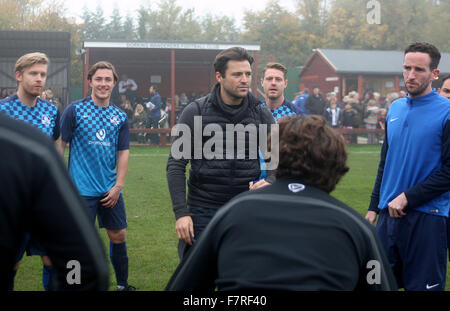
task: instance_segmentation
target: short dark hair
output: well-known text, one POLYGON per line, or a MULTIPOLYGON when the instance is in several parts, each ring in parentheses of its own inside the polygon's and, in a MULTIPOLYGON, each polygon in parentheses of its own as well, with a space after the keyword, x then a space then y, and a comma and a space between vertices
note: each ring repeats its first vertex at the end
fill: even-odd
POLYGON ((438 49, 433 45, 429 43, 425 42, 417 42, 410 44, 405 50, 404 54, 406 55, 408 53, 415 52, 419 52, 428 54, 431 58, 430 67, 431 70, 437 69, 438 66, 441 58, 441 55, 438 49))
POLYGON ((221 52, 217 55, 214 62, 214 66, 215 72, 219 72, 223 78, 225 74, 227 67, 228 61, 232 60, 235 61, 248 61, 252 65, 254 61, 253 57, 249 54, 247 50, 241 47, 232 47, 221 52))
POLYGON ((153 84, 149 86, 151 87, 149 88, 153 88, 155 92, 158 92, 158 86, 153 84))
POLYGON ((90 68, 88 72, 87 79, 87 80, 91 81, 97 70, 102 69, 108 69, 112 71, 114 78, 114 82, 117 82, 119 78, 114 66, 110 63, 106 61, 99 61, 90 68))
POLYGON ((264 78, 265 74, 265 72, 269 69, 276 69, 282 72, 283 72, 284 77, 285 81, 287 78, 287 74, 288 70, 285 66, 280 63, 273 62, 269 62, 264 68, 262 72, 262 78, 264 78))
POLYGON ((305 116, 296 116, 280 119, 279 124, 279 162, 276 174, 277 179, 284 176, 291 177, 296 177, 305 183, 323 190, 329 193, 333 190, 340 179, 349 169, 346 164, 347 158, 347 154, 344 139, 328 125, 322 116, 314 115, 307 115, 305 116))
POLYGON ((443 85, 444 84, 446 80, 450 79, 450 75, 447 75, 443 77, 442 80, 442 84, 440 85, 443 85))

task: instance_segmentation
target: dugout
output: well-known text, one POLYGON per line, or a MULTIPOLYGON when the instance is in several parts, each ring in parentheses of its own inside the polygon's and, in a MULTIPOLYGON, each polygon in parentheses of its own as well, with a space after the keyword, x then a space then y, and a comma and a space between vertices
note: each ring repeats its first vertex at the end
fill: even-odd
POLYGON ((70 51, 71 41, 71 36, 69 32, 49 31, 24 31, 0 30, 0 88, 6 88, 11 92, 16 91, 16 82, 14 69, 17 59, 23 55, 32 52, 41 52, 46 54, 50 60, 46 84, 46 89, 51 88, 55 97, 59 97, 62 103, 65 104, 69 102, 70 86, 70 65, 71 55, 70 51))
MULTIPOLYGON (((257 68, 259 44, 187 42, 131 42, 85 41, 83 45, 84 53, 84 75, 83 96, 87 95, 89 87, 87 79, 87 73, 90 66, 101 60, 109 61, 114 65, 119 75, 125 74, 136 81, 138 88, 135 94, 142 97, 148 96, 148 91, 150 84, 158 85, 160 95, 164 98, 174 98, 175 94, 179 95, 184 92, 188 96, 193 90, 197 95, 208 94, 215 82, 215 74, 213 68, 213 63, 216 56, 220 51, 235 46, 239 46, 248 50, 256 60, 252 68, 257 68)), ((257 71, 254 76, 251 87, 256 90, 258 88, 257 71)))

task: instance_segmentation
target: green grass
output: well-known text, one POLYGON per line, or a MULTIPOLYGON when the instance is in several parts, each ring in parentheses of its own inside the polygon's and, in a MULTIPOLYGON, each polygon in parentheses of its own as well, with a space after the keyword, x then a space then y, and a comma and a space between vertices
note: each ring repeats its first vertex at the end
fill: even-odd
MULTIPOLYGON (((171 207, 171 202, 165 172, 169 148, 133 147, 131 149, 128 174, 123 192, 127 214, 128 227, 127 232, 127 244, 129 259, 129 283, 135 286, 140 290, 149 290, 156 291, 163 290, 178 263, 177 246, 177 239, 175 231, 175 220, 171 207)), ((348 163, 350 170, 342 179, 332 195, 357 210, 361 215, 365 215, 370 200, 370 196, 376 176, 379 158, 380 146, 361 145, 348 147, 349 156, 348 163)), ((41 273, 42 268, 41 259, 37 256, 29 257, 25 256, 16 277, 15 290, 42 290, 41 273)), ((99 233, 103 239, 106 253, 109 253, 109 244, 105 230, 101 229, 99 233)), ((115 277, 110 263, 110 290, 115 288, 115 277)), ((450 275, 448 269, 447 280, 450 275)), ((446 285, 449 291, 450 285, 446 285)))

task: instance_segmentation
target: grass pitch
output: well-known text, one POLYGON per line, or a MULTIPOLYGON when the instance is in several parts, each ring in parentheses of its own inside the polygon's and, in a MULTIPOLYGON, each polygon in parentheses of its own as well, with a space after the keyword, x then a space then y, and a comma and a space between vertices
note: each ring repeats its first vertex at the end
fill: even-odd
MULTIPOLYGON (((163 290, 178 263, 177 246, 178 240, 175 231, 175 219, 172 211, 165 170, 169 152, 169 148, 138 147, 131 147, 129 169, 123 194, 126 208, 128 225, 127 234, 127 244, 129 260, 129 283, 139 290, 156 291, 163 290)), ((351 169, 341 180, 332 195, 352 207, 364 216, 370 201, 370 196, 376 176, 379 159, 380 146, 361 145, 348 147, 348 165, 351 169)), ((15 290, 38 291, 43 290, 41 281, 42 269, 41 259, 37 256, 28 257, 24 256, 15 280, 15 290)), ((105 230, 101 229, 99 233, 103 239, 106 253, 109 254, 109 244, 105 230)), ((110 263, 110 290, 114 290, 116 285, 112 267, 110 263)), ((447 291, 450 287, 449 282, 447 282, 447 291)), ((447 272, 447 280, 450 275, 447 272)))

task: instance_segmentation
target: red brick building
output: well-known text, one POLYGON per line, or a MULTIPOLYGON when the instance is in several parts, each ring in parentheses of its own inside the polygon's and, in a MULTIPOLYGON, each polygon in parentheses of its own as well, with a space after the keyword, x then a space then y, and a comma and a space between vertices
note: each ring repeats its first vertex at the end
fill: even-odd
MULTIPOLYGON (((397 92, 404 88, 404 83, 402 75, 402 68, 404 53, 400 51, 362 50, 345 50, 323 49, 316 49, 303 67, 299 74, 301 80, 300 89, 308 88, 312 90, 313 86, 318 85, 322 93, 335 92, 340 100, 351 91, 357 91, 362 98, 363 91, 370 88, 384 96, 391 92, 397 92)), ((441 75, 450 74, 450 53, 442 53, 440 65, 441 75)))

